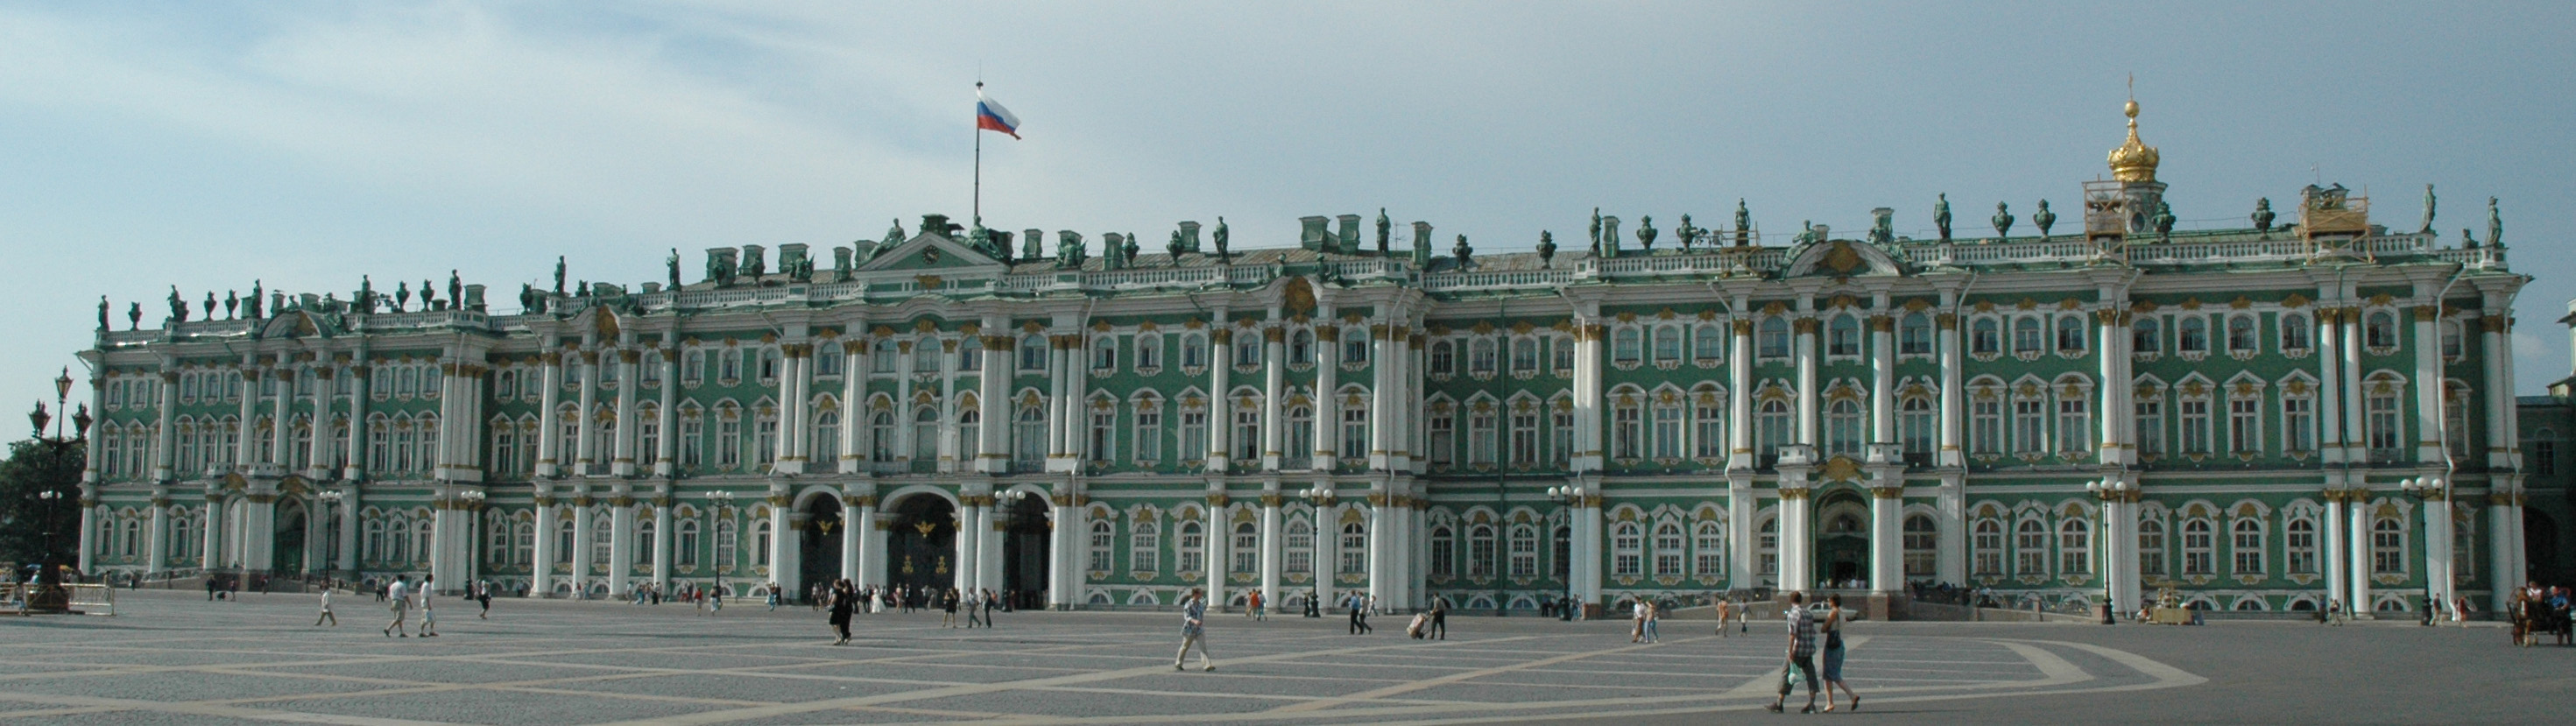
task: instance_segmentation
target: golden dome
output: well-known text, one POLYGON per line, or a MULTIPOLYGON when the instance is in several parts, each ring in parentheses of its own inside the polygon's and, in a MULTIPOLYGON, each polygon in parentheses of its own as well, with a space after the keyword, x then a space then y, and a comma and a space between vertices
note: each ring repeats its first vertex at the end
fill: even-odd
POLYGON ((2133 99, 2124 106, 2124 112, 2128 119, 2128 134, 2124 143, 2109 153, 2108 162, 2115 180, 2123 182, 2153 182, 2160 159, 2159 151, 2142 143, 2138 135, 2136 117, 2140 108, 2133 99))

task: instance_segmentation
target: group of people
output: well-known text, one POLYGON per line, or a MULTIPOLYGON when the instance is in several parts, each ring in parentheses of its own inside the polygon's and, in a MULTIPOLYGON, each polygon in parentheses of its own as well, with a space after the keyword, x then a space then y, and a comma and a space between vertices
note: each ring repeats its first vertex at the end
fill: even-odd
POLYGON ((2556 645, 2565 646, 2576 640, 2576 627, 2571 627, 2571 591, 2567 586, 2544 587, 2534 580, 2513 592, 2508 612, 2511 618, 2513 641, 2517 646, 2529 647, 2539 644, 2541 633, 2553 634, 2556 645))

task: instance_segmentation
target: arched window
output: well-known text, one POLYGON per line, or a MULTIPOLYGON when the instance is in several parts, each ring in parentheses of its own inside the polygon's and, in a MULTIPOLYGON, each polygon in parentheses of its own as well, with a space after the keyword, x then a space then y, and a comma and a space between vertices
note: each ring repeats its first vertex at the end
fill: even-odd
MULTIPOLYGON (((592 556, 591 560, 595 565, 605 567, 612 561, 612 542, 614 535, 614 523, 612 518, 604 513, 594 517, 591 538, 592 556)), ((584 576, 589 573, 576 573, 584 576)))
POLYGON ((1655 328, 1654 353, 1654 360, 1659 363, 1679 363, 1683 361, 1682 327, 1676 325, 1665 325, 1655 328))
POLYGON ((1315 357, 1314 345, 1315 337, 1311 329, 1299 328, 1290 333, 1288 348, 1286 352, 1288 360, 1295 363, 1305 363, 1312 362, 1315 357))
POLYGON ((2397 329, 2393 314, 2383 310, 2370 313, 2366 318, 2365 331, 2366 346, 2373 348, 2392 348, 2398 345, 2397 329))
POLYGON ((1905 454, 1911 459, 1921 459, 1920 463, 1928 463, 1933 450, 1936 410, 1932 399, 1925 396, 1909 396, 1902 399, 1899 414, 1900 440, 1905 454))
POLYGON ((1183 335, 1181 343, 1182 367, 1193 369, 1205 368, 1208 354, 1206 336, 1194 332, 1183 335))
POLYGON ((1150 519, 1140 519, 1131 526, 1130 537, 1130 567, 1135 570, 1145 572, 1159 572, 1159 556, 1160 550, 1159 523, 1150 519))
POLYGON ((1118 347, 1116 336, 1104 335, 1092 341, 1091 348, 1092 353, 1091 368, 1096 372, 1108 372, 1117 370, 1118 347))
POLYGON ((1429 541, 1430 573, 1433 577, 1445 578, 1454 576, 1456 553, 1454 532, 1448 525, 1436 525, 1431 532, 1429 541))
POLYGON ((2047 575, 2048 530, 2044 522, 2037 518, 2028 518, 2020 521, 2016 526, 2015 545, 2016 563, 2014 575, 2026 577, 2047 575))
POLYGON ((2374 519, 2371 532, 2372 574, 2377 575, 2403 575, 2406 571, 2407 548, 2405 522, 2393 516, 2383 516, 2374 519))
POLYGON ((1902 523, 1902 553, 1904 573, 1907 578, 1929 578, 1936 574, 1938 531, 1937 525, 1931 517, 1923 514, 1911 514, 1905 516, 1902 523))
POLYGON ((1431 372, 1436 375, 1450 375, 1454 373, 1454 346, 1452 342, 1445 340, 1432 343, 1429 355, 1431 372))
POLYGON ((1021 407, 1015 418, 1012 443, 1014 467, 1026 471, 1032 471, 1043 463, 1045 456, 1046 416, 1043 406, 1032 403, 1021 407))
POLYGON ((1683 567, 1685 560, 1685 539, 1683 530, 1678 523, 1668 521, 1657 524, 1654 531, 1654 562, 1655 574, 1659 576, 1679 576, 1684 574, 1683 567))
POLYGON ((1089 543, 1087 550, 1089 570, 1104 573, 1113 569, 1114 547, 1114 532, 1109 522, 1095 519, 1090 526, 1089 543))
POLYGON ((2182 316, 2177 323, 2177 350, 2184 354, 2205 353, 2209 350, 2207 324, 2204 318, 2197 316, 2182 316))
POLYGON ((1723 526, 1716 519, 1700 521, 1694 528, 1694 568, 1697 575, 1704 577, 1722 577, 1727 575, 1725 560, 1726 543, 1723 526))
POLYGON ((894 459, 894 450, 896 443, 895 427, 893 411, 880 409, 873 412, 870 417, 871 460, 880 463, 891 463, 894 459))
POLYGON ((1469 542, 1467 562, 1468 575, 1472 578, 1489 578, 1495 574, 1496 554, 1497 541, 1494 528, 1490 525, 1478 524, 1469 528, 1469 542))
MULTIPOLYGON (((825 466, 836 466, 839 459, 840 414, 836 409, 823 411, 815 416, 814 431, 812 435, 813 461, 825 466)), ((651 464, 649 460, 643 463, 651 464)))
POLYGON ((1509 564, 1508 575, 1517 578, 1535 577, 1537 568, 1538 535, 1536 526, 1524 523, 1513 525, 1510 529, 1508 545, 1509 564))
POLYGON ((2183 576, 2205 576, 2214 574, 2214 528, 2211 522, 2205 519, 2193 519, 2183 523, 2182 532, 2183 576))
POLYGON ((1200 523, 1195 520, 1186 520, 1179 525, 1176 546, 1179 572, 1188 573, 1200 573, 1205 571, 1205 535, 1200 523))
POLYGON ((1259 564, 1260 546, 1258 533, 1254 524, 1249 522, 1240 522, 1235 525, 1229 548, 1231 559, 1230 571, 1238 573, 1254 573, 1260 570, 1259 564))
POLYGON ((1830 403, 1827 410, 1826 455, 1848 455, 1857 456, 1860 452, 1862 440, 1862 418, 1859 404, 1855 399, 1843 398, 1830 403))
POLYGON ((2441 355, 2447 359, 2456 359, 2464 355, 2463 334, 2463 328, 2459 320, 2445 320, 2439 324, 2441 351, 2441 355))
POLYGON ((1725 335, 1720 327, 1712 323, 1702 323, 1693 330, 1694 358, 1703 365, 1713 365, 1724 358, 1725 335))
MULTIPOLYGON (((1039 334, 1031 333, 1020 337, 1018 344, 1018 369, 1024 372, 1042 372, 1046 370, 1049 348, 1047 338, 1039 334)), ((890 372, 889 362, 880 364, 880 369, 890 372)))
POLYGON ((1497 361, 1496 343, 1493 338, 1479 336, 1470 341, 1470 373, 1479 376, 1493 375, 1496 371, 1497 361))
POLYGON ((2166 548, 2165 525, 2161 518, 2153 516, 2142 516, 2138 524, 2138 542, 2140 570, 2144 575, 2159 576, 2166 574, 2166 548))
POLYGON ((1849 315, 1839 315, 1833 318, 1828 328, 1828 355, 1838 357, 1859 356, 1861 348, 1861 327, 1856 317, 1849 315))
POLYGON ((1262 345, 1263 337, 1250 329, 1242 329, 1233 337, 1234 359, 1232 363, 1238 366, 1251 366, 1260 365, 1263 361, 1262 345))
POLYGON ((1778 575, 1778 545, 1777 522, 1776 518, 1766 518, 1758 525, 1756 546, 1757 562, 1757 574, 1767 577, 1778 575))
POLYGON ((1623 364, 1634 364, 1639 363, 1643 355, 1640 331, 1634 327, 1620 327, 1613 334, 1614 363, 1623 364))
POLYGON ((1353 326, 1342 331, 1340 336, 1341 348, 1341 363, 1348 365, 1363 365, 1369 361, 1369 336, 1365 334, 1365 326, 1353 326))
POLYGON ((700 525, 695 519, 683 519, 676 524, 676 535, 674 553, 677 564, 684 569, 693 569, 699 565, 700 555, 700 525))
POLYGON ((2063 575, 2075 575, 2091 573, 2092 534, 2090 521, 2081 517, 2067 517, 2059 524, 2059 572, 2063 575))
POLYGON ((772 522, 765 518, 754 524, 752 563, 754 567, 765 567, 771 564, 771 554, 773 547, 772 522))
POLYGON ((2035 316, 2023 316, 2014 320, 2014 351, 2021 354, 2042 353, 2046 352, 2040 319, 2035 316))
MULTIPOLYGON (((575 522, 568 516, 557 521, 554 532, 553 565, 569 565, 573 559, 573 552, 577 542, 576 537, 577 532, 575 522)), ((729 548, 726 552, 732 552, 729 548)))
POLYGON ((656 523, 648 511, 647 513, 641 513, 635 526, 635 539, 636 565, 649 566, 651 562, 651 555, 655 552, 657 531, 656 523))
POLYGON ((718 521, 715 526, 714 553, 714 564, 720 573, 732 571, 740 561, 739 554, 740 543, 738 525, 728 517, 718 521))
POLYGON ((912 371, 916 374, 928 374, 942 371, 942 360, 945 344, 939 337, 925 335, 915 341, 913 348, 914 357, 912 371))
POLYGON ((1135 348, 1135 366, 1141 371, 1150 371, 1159 370, 1163 364, 1163 340, 1159 335, 1149 334, 1142 334, 1135 337, 1132 342, 1135 348))
POLYGON ((1932 321, 1929 315, 1916 311, 1902 317, 1899 325, 1898 352, 1905 355, 1928 355, 1933 352, 1934 336, 1932 321))
POLYGON ((1790 440, 1791 422, 1791 410, 1787 401, 1776 397, 1760 402, 1757 413, 1757 450, 1764 461, 1776 460, 1780 447, 1794 443, 1790 440))
MULTIPOLYGON (((982 454, 980 435, 981 417, 979 408, 970 402, 961 402, 957 416, 957 422, 959 430, 958 457, 959 462, 971 462, 979 460, 982 454)), ((821 461, 830 461, 830 459, 817 459, 821 461)))
POLYGON ((1776 315, 1765 317, 1759 325, 1757 347, 1758 357, 1765 359, 1786 359, 1790 354, 1789 324, 1785 318, 1776 315))
POLYGON ((2152 356, 2162 353, 2162 339, 2160 320, 2151 316, 2139 316, 2132 324, 2132 343, 2133 353, 2152 356))
POLYGON ((938 457, 938 437, 940 425, 940 419, 937 408, 925 405, 916 408, 914 416, 913 429, 914 444, 912 462, 935 462, 938 457))
POLYGON ((2085 324, 2081 315, 2073 314, 2059 315, 2056 320, 2056 345, 2058 353, 2072 355, 2080 355, 2088 348, 2085 324))
POLYGON ((2230 354, 2250 354, 2259 352, 2259 342, 2256 322, 2253 316, 2248 314, 2237 314, 2229 317, 2227 323, 2227 344, 2230 354))
POLYGON ((2279 317, 2280 335, 2280 347, 2284 352, 2305 351, 2310 347, 2310 325, 2307 317, 2301 314, 2291 313, 2279 317))
POLYGON ((1641 526, 1634 522, 1623 521, 1615 524, 1612 529, 1613 575, 1626 576, 1635 576, 1643 574, 1643 539, 1641 526))
MULTIPOLYGON (((1287 526, 1283 544, 1283 570, 1292 573, 1312 573, 1315 541, 1313 528, 1302 517, 1291 521, 1287 526)), ((1447 558, 1435 558, 1435 567, 1446 568, 1447 558)))
POLYGON ((1351 522, 1342 525, 1339 548, 1339 572, 1346 574, 1358 574, 1366 572, 1367 555, 1367 536, 1361 523, 1351 522))
POLYGON ((2315 521, 2305 516, 2295 516, 2285 524, 2285 553, 2287 561, 2287 571, 2291 574, 2315 574, 2317 570, 2317 538, 2315 521))
POLYGON ((1974 320, 1971 325, 1970 348, 1972 354, 1983 355, 1995 355, 2001 352, 2000 324, 1995 318, 1981 317, 1974 320))

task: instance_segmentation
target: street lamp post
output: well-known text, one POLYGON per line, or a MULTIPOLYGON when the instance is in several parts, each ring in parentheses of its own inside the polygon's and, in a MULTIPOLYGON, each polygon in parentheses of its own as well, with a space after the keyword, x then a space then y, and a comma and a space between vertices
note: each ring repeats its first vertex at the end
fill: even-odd
MULTIPOLYGON (((57 557, 56 539, 59 527, 61 503, 67 500, 79 502, 76 478, 74 482, 46 481, 35 495, 43 511, 43 544, 35 590, 25 595, 28 612, 63 613, 69 610, 69 592, 61 586, 61 565, 57 557)), ((30 416, 34 437, 48 458, 49 465, 58 463, 71 449, 75 443, 84 441, 92 420, 85 405, 70 419, 74 429, 70 438, 63 435, 61 418, 54 417, 39 400, 30 416), (49 422, 54 426, 52 436, 45 435, 49 422)), ((55 381, 58 395, 57 411, 67 403, 68 392, 72 384, 67 368, 55 381)))
MULTIPOLYGON (((1563 589, 1563 596, 1559 602, 1558 613, 1561 621, 1572 621, 1575 617, 1572 592, 1572 568, 1569 559, 1573 549, 1569 541, 1567 556, 1558 558, 1563 571, 1559 576, 1563 589)), ((1552 500, 1569 509, 1578 505, 1589 492, 1579 485, 1565 485, 1548 488, 1547 494, 1552 500)), ((1570 532, 1574 519, 1570 513, 1565 524, 1570 532)))
MULTIPOLYGON (((1331 506, 1336 496, 1331 490, 1308 486, 1297 494, 1315 510, 1315 522, 1312 530, 1316 539, 1309 542, 1310 548, 1325 537, 1338 537, 1338 532, 1327 527, 1323 510, 1331 506)), ((1338 562, 1320 562, 1310 557, 1310 567, 1315 583, 1306 599, 1308 617, 1320 617, 1324 605, 1321 599, 1325 595, 1321 590, 1323 585, 1331 584, 1338 569, 1338 562)))
MULTIPOLYGON (((329 525, 323 528, 326 541, 321 549, 329 561, 321 570, 337 573, 336 565, 339 546, 338 530, 345 525, 339 516, 339 504, 345 495, 339 490, 323 490, 315 494, 315 499, 322 504, 324 520, 329 525)), ((308 566, 308 570, 314 569, 308 566)))
POLYGON ((2114 553, 2115 542, 2112 536, 2112 509, 2127 499, 2135 487, 2122 479, 2108 478, 2086 481, 2086 489, 2097 499, 2100 518, 2095 535, 2095 551, 2099 554, 2100 572, 2104 585, 2104 599, 2098 610, 2100 624, 2109 625, 2116 623, 2115 578, 2118 568, 2117 558, 2114 553))
MULTIPOLYGON (((707 497, 711 503, 709 510, 711 516, 716 515, 720 509, 729 509, 736 496, 733 492, 720 490, 708 493, 707 497)), ((718 603, 722 595, 722 574, 732 563, 721 563, 715 563, 712 591, 711 596, 719 598, 718 603)))
MULTIPOLYGON (((2422 624, 2430 626, 2440 608, 2451 606, 2450 600, 2457 587, 2456 567, 2445 567, 2445 581, 2438 587, 2429 579, 2426 584, 2427 594, 2422 624)), ((2448 516, 2451 493, 2447 482, 2422 478, 2407 478, 2398 482, 2402 491, 2424 502, 2439 500, 2446 504, 2442 516, 2448 516)), ((2431 524, 2435 515, 2428 507, 2425 534, 2428 540, 2425 550, 2428 554, 2434 550, 2429 540, 2434 534, 2431 524)))

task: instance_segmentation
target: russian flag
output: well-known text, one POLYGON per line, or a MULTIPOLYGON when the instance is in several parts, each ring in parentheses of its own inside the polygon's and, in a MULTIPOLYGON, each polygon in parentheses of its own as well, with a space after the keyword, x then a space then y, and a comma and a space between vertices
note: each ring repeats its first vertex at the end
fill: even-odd
POLYGON ((977 92, 978 99, 976 107, 978 129, 996 131, 1010 135, 1015 139, 1020 139, 1015 130, 1021 123, 1014 115, 1001 105, 985 97, 979 85, 977 92))

